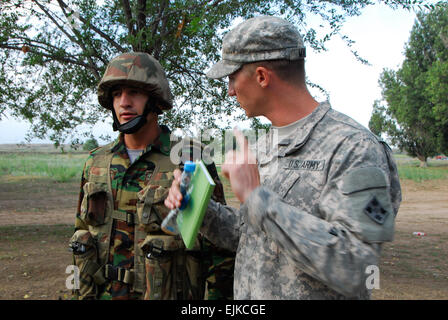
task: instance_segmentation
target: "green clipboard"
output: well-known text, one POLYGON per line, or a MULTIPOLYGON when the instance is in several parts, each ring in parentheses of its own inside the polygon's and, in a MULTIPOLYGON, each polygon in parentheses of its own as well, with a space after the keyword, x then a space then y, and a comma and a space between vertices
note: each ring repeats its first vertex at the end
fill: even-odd
POLYGON ((190 195, 190 199, 185 209, 181 210, 177 216, 177 222, 179 229, 181 235, 187 249, 193 248, 196 238, 198 233, 215 186, 215 184, 206 167, 202 160, 196 161, 196 166, 190 185, 189 191, 190 195))

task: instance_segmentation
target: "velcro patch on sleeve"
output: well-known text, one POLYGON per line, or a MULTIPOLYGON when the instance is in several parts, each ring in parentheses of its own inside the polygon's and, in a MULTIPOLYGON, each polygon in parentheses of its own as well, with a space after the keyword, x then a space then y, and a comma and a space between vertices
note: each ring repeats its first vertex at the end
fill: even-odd
POLYGON ((350 171, 342 180, 340 184, 340 189, 343 194, 349 194, 360 191, 375 188, 384 188, 388 186, 387 180, 384 172, 380 168, 374 167, 365 167, 361 168, 357 168, 350 171))

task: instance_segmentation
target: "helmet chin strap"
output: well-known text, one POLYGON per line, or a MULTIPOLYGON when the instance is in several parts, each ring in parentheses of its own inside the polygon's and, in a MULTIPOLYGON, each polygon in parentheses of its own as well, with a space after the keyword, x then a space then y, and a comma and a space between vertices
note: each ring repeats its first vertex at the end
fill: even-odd
POLYGON ((151 111, 155 112, 159 115, 161 113, 160 109, 155 105, 154 101, 148 101, 144 109, 143 114, 136 117, 122 124, 120 124, 116 115, 114 108, 112 108, 113 120, 113 131, 119 131, 125 134, 132 134, 137 132, 140 128, 146 124, 147 120, 147 116, 151 111))

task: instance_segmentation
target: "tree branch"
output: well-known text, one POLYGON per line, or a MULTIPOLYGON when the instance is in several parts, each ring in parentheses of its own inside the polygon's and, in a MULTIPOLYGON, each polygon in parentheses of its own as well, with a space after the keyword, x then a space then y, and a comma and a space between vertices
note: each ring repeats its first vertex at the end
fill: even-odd
MULTIPOLYGON (((78 65, 85 67, 93 72, 95 78, 98 80, 101 78, 97 67, 87 54, 90 64, 86 64, 78 60, 70 59, 66 57, 61 57, 52 53, 48 48, 43 48, 37 45, 33 45, 32 42, 44 44, 45 45, 51 47, 56 51, 61 49, 51 45, 34 40, 21 37, 26 42, 20 47, 14 47, 10 45, 6 44, 0 44, 0 47, 16 50, 22 50, 23 45, 27 44, 26 40, 30 41, 29 46, 33 48, 38 49, 31 52, 42 55, 44 57, 51 58, 55 60, 60 62, 73 64, 78 65), (46 50, 49 53, 45 53, 40 50, 46 50)), ((88 54, 88 52, 83 44, 82 39, 78 39, 78 40, 68 33, 58 22, 55 18, 41 3, 36 0, 32 0, 44 13, 54 24, 57 28, 63 32, 72 42, 78 44, 85 53, 88 54)), ((63 13, 67 16, 64 10, 63 13)))
MULTIPOLYGON (((210 0, 206 0, 201 3, 196 4, 186 8, 170 11, 166 16, 167 17, 174 15, 178 15, 186 11, 194 11, 198 9, 199 8, 215 8, 217 5, 226 0, 216 0, 208 6, 205 5, 210 2, 212 2, 210 0)), ((162 17, 161 12, 160 10, 159 13, 158 18, 156 18, 153 22, 153 23, 157 23, 161 21, 165 16, 162 17)), ((163 4, 165 8, 168 1, 164 1, 163 4)))
POLYGON ((139 50, 141 51, 143 50, 143 46, 146 42, 146 33, 145 29, 146 25, 146 0, 140 0, 138 1, 137 10, 137 29, 139 33, 141 31, 142 38, 139 44, 139 50))
MULTIPOLYGON (((155 38, 160 26, 160 21, 162 24, 160 34, 160 38, 164 37, 174 30, 167 30, 166 28, 168 20, 171 16, 183 13, 184 14, 188 11, 194 11, 199 8, 205 8, 206 9, 215 7, 219 4, 225 0, 214 0, 216 1, 205 0, 202 2, 191 6, 187 8, 181 9, 165 12, 170 1, 166 0, 161 2, 157 16, 151 23, 152 34, 152 38, 155 38), (207 3, 209 3, 212 2, 211 4, 207 6, 207 3)), ((160 57, 161 49, 161 40, 156 40, 153 48, 148 48, 149 52, 155 57, 160 57)))
MULTIPOLYGON (((75 29, 73 29, 73 32, 78 39, 78 42, 81 47, 86 54, 87 60, 88 60, 92 70, 94 70, 95 76, 96 79, 100 78, 100 77, 99 73, 95 70, 97 69, 95 64, 93 60, 92 59, 91 54, 93 54, 101 61, 106 64, 106 63, 98 53, 91 45, 88 51, 87 47, 84 44, 84 42, 80 33, 75 29)), ((58 0, 58 3, 65 17, 69 20, 69 16, 63 6, 62 1, 58 0)))
POLYGON ((44 45, 46 47, 35 45, 32 46, 37 47, 38 47, 49 52, 51 52, 52 51, 48 49, 50 48, 54 50, 59 50, 61 49, 51 44, 26 37, 22 37, 22 36, 17 35, 13 38, 15 39, 9 39, 12 40, 16 39, 18 40, 22 40, 23 42, 17 44, 27 45, 33 43, 44 45))
MULTIPOLYGON (((154 47, 153 55, 155 59, 159 60, 160 55, 161 51, 162 39, 163 39, 169 34, 169 30, 167 28, 169 14, 161 17, 161 20, 162 24, 160 30, 160 35, 155 42, 154 47)), ((166 8, 168 4, 168 0, 164 2, 165 7, 164 10, 166 8)))
MULTIPOLYGON (((56 61, 58 61, 62 63, 77 65, 84 67, 90 70, 98 72, 100 70, 96 69, 93 69, 92 66, 81 61, 77 60, 70 59, 69 57, 65 57, 49 54, 34 50, 30 50, 31 53, 38 54, 56 61)), ((1 43, 0 44, 0 48, 9 49, 11 50, 22 51, 22 47, 12 46, 7 44, 1 43)), ((30 45, 31 49, 37 46, 34 46, 30 45)))
POLYGON ((130 6, 129 0, 122 0, 122 3, 126 19, 126 23, 128 30, 131 35, 136 36, 136 32, 133 25, 133 21, 132 14, 130 6))
MULTIPOLYGON (((157 16, 157 18, 155 18, 151 24, 152 33, 151 35, 154 40, 156 37, 157 32, 159 28, 160 22, 163 16, 165 10, 168 4, 168 0, 167 2, 166 0, 161 2, 159 8, 157 16)), ((154 41, 153 47, 151 48, 147 48, 148 52, 153 55, 156 50, 157 46, 159 46, 158 41, 154 41)))
MULTIPOLYGON (((89 24, 89 27, 95 32, 99 35, 114 47, 120 52, 123 52, 127 51, 126 49, 121 46, 110 37, 91 23, 87 23, 89 22, 84 18, 85 17, 79 16, 79 20, 85 24, 89 24)), ((59 5, 60 3, 61 8, 63 7, 71 10, 62 0, 58 0, 59 5)))
POLYGON ((36 0, 32 0, 45 14, 55 25, 55 26, 63 32, 72 42, 77 43, 78 43, 75 38, 74 38, 61 26, 59 24, 45 7, 36 0))

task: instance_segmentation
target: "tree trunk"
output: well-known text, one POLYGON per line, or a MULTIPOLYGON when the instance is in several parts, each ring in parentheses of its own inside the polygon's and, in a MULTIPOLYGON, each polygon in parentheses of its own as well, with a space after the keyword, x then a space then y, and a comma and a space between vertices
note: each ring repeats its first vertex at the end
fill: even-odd
POLYGON ((417 155, 417 157, 420 161, 420 167, 426 167, 428 166, 427 161, 427 157, 423 155, 417 155))

